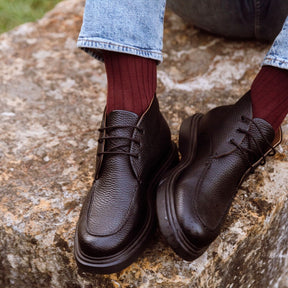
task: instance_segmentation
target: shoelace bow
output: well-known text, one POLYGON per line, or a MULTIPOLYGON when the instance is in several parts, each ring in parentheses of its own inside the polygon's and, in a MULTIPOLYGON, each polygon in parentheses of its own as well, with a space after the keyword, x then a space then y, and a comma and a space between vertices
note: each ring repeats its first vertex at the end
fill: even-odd
MULTIPOLYGON (((255 168, 252 162, 250 161, 249 154, 253 154, 258 157, 261 156, 261 159, 259 163, 260 165, 264 165, 266 162, 265 156, 266 158, 266 156, 259 144, 256 140, 252 133, 248 131, 241 128, 236 129, 239 133, 243 133, 247 135, 250 139, 252 139, 256 147, 257 152, 253 150, 246 147, 244 147, 236 143, 234 139, 230 139, 230 143, 237 147, 248 163, 251 168, 251 172, 253 173, 255 168)), ((254 120, 249 118, 245 116, 241 116, 241 120, 244 122, 249 122, 253 123, 266 143, 271 149, 271 150, 268 154, 269 156, 273 156, 276 152, 274 148, 263 134, 260 128, 254 120)))
POLYGON ((119 154, 131 156, 136 158, 138 157, 138 153, 132 153, 127 151, 127 148, 130 148, 131 142, 133 142, 139 145, 140 145, 140 141, 137 139, 131 137, 125 136, 109 136, 109 131, 117 129, 136 129, 142 134, 143 134, 143 130, 136 126, 129 125, 125 126, 119 126, 110 126, 98 129, 100 133, 101 132, 107 131, 107 135, 99 138, 98 141, 99 143, 103 143, 104 140, 112 141, 117 140, 128 140, 128 143, 118 145, 112 142, 110 145, 109 149, 105 151, 97 153, 97 155, 111 154, 115 154, 119 155, 119 154))

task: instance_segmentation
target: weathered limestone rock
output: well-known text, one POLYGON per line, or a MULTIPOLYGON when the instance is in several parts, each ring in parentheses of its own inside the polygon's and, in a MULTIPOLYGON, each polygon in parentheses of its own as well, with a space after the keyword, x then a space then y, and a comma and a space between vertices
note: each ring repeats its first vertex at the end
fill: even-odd
MULTIPOLYGON (((266 167, 261 167, 244 183, 235 200, 222 233, 203 256, 191 263, 182 260, 174 254, 160 234, 156 234, 149 247, 135 263, 120 273, 109 275, 78 274, 73 255, 73 238, 81 204, 92 182, 99 124, 105 102, 106 79, 103 65, 75 48, 75 42, 80 28, 84 2, 75 0, 69 0, 61 3, 37 23, 28 23, 0 36, 0 234, 0 287, 104 287, 198 287, 220 288, 251 287, 255 288, 276 287, 283 288, 288 287, 288 265, 287 250, 288 232, 287 215, 288 211, 287 194, 288 187, 287 142, 288 123, 283 124, 284 138, 276 157, 268 160, 266 167)), ((159 68, 158 94, 162 110, 168 120, 175 140, 177 141, 177 132, 183 118, 197 111, 205 112, 216 106, 235 102, 249 87, 269 46, 255 42, 230 41, 204 33, 186 25, 176 16, 170 12, 166 14, 165 37, 165 61, 159 68)))

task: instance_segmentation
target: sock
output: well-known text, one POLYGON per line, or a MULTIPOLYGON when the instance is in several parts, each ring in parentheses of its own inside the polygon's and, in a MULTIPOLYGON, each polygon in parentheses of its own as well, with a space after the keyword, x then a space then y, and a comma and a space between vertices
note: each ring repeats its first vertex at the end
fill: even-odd
POLYGON ((157 80, 157 76, 156 72, 157 68, 157 64, 155 60, 127 54, 114 52, 105 52, 104 57, 108 85, 107 102, 106 110, 108 115, 112 110, 124 110, 133 112, 140 116, 143 114, 150 104, 156 92, 157 80))
POLYGON ((288 70, 278 68, 271 66, 263 66, 258 74, 255 79, 251 87, 251 95, 253 114, 253 118, 260 118, 266 120, 273 128, 275 132, 282 123, 288 112, 288 70))

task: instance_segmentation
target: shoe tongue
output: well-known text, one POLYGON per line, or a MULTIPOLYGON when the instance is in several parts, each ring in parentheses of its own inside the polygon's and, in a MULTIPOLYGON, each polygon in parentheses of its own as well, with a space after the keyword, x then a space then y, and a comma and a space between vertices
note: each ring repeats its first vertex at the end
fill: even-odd
POLYGON ((129 152, 129 148, 131 141, 128 139, 123 139, 122 137, 127 137, 131 139, 134 128, 132 127, 136 126, 139 118, 138 115, 132 112, 119 110, 115 110, 110 112, 106 120, 106 127, 110 127, 106 131, 106 136, 111 137, 121 137, 115 139, 109 139, 106 143, 106 150, 112 149, 117 146, 124 146, 119 150, 125 152, 129 152), (118 127, 121 126, 122 128, 118 127))
POLYGON ((138 115, 132 112, 119 110, 115 110, 111 112, 110 112, 107 117, 106 122, 107 127, 116 126, 130 126, 128 125, 136 126, 136 125, 138 121, 138 115))
POLYGON ((249 128, 249 132, 253 135, 255 136, 255 140, 258 140, 259 144, 262 145, 268 149, 268 147, 270 147, 265 140, 266 139, 270 145, 272 144, 275 136, 275 133, 272 127, 269 123, 262 119, 258 118, 254 118, 253 120, 256 125, 251 124, 249 128), (261 131, 261 134, 260 132, 256 126, 257 125, 261 131))
POLYGON ((251 136, 250 137, 248 133, 241 144, 241 146, 249 149, 254 151, 256 153, 249 153, 249 156, 251 163, 255 163, 261 158, 269 151, 271 150, 272 142, 273 144, 274 136, 275 134, 273 129, 269 123, 264 120, 255 117, 249 126, 249 130, 248 130, 251 136))

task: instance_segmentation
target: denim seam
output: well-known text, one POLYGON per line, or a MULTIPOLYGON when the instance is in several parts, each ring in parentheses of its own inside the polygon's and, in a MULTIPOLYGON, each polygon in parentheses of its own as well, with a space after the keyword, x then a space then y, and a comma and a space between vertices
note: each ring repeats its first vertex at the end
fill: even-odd
POLYGON ((271 66, 276 67, 282 69, 288 70, 288 61, 284 60, 281 60, 277 58, 273 57, 265 57, 262 63, 262 66, 271 66))
POLYGON ((103 56, 102 58, 101 53, 97 53, 97 50, 107 50, 137 55, 139 56, 152 58, 158 61, 162 62, 163 58, 163 57, 161 52, 153 51, 146 49, 142 49, 124 45, 119 44, 115 44, 110 42, 101 41, 97 40, 98 41, 83 38, 79 38, 77 42, 77 46, 90 55, 97 59, 101 61, 103 61, 103 56))
POLYGON ((279 60, 279 58, 274 57, 276 58, 270 57, 265 57, 264 61, 265 60, 271 61, 275 61, 285 64, 287 63, 288 65, 288 61, 284 60, 279 60))
POLYGON ((261 5, 259 0, 254 0, 254 7, 255 11, 254 22, 254 33, 257 40, 258 38, 259 35, 260 37, 260 29, 261 25, 260 21, 261 13, 261 5))

